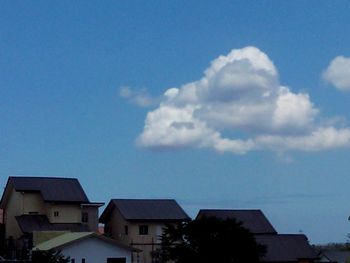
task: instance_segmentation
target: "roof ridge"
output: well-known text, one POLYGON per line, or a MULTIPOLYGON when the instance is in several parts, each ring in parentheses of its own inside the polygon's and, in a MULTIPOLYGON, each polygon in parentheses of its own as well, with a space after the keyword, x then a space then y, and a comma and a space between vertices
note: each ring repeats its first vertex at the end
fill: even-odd
POLYGON ((111 200, 129 201, 175 201, 176 203, 176 200, 174 199, 159 199, 145 198, 147 199, 139 198, 141 199, 135 198, 112 198, 111 200))
POLYGON ((200 209, 200 211, 261 211, 262 213, 262 210, 257 208, 255 209, 215 209, 217 208, 212 209, 208 208, 210 209, 200 209))
POLYGON ((13 176, 9 176, 9 178, 20 178, 37 179, 63 179, 74 180, 78 180, 78 178, 74 177, 59 177, 53 176, 55 177, 45 176, 28 176, 22 175, 24 176, 20 175, 18 175, 13 176))
POLYGON ((280 233, 276 235, 281 236, 302 236, 306 237, 306 235, 302 233, 293 233, 295 234, 291 233, 283 234, 284 233, 280 234, 280 233))

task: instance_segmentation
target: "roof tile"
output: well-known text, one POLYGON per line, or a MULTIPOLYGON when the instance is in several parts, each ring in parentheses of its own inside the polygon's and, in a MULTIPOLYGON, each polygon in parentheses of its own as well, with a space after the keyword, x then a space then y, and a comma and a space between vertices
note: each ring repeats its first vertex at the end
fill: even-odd
POLYGON ((171 221, 172 220, 186 220, 190 219, 188 215, 185 212, 178 204, 175 200, 171 199, 112 199, 110 203, 105 210, 101 216, 101 222, 105 219, 112 208, 112 206, 116 207, 124 218, 127 220, 144 220, 148 221, 167 220, 171 221))
POLYGON ((88 226, 80 223, 50 223, 46 215, 23 215, 19 216, 16 216, 16 220, 20 228, 23 233, 31 233, 34 231, 68 231, 75 232, 88 231, 88 226))
POLYGON ((316 259, 317 255, 315 251, 309 244, 307 239, 305 235, 299 234, 280 234, 276 235, 257 235, 255 236, 257 243, 267 246, 267 251, 266 255, 262 259, 263 262, 298 262, 299 259, 316 259))
POLYGON ((41 193, 44 201, 51 202, 70 202, 85 203, 89 203, 89 200, 79 182, 76 178, 66 178, 44 177, 10 177, 9 179, 13 184, 15 190, 24 192, 29 191, 37 191, 41 193))

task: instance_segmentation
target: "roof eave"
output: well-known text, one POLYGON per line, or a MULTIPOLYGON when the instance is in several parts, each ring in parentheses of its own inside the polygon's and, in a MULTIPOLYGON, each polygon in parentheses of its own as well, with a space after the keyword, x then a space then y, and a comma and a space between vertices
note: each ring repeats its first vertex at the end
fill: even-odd
POLYGON ((190 218, 176 219, 148 219, 140 218, 136 219, 132 218, 124 218, 126 221, 131 222, 173 222, 178 223, 183 222, 187 222, 191 220, 190 218))
POLYGON ((8 177, 6 185, 2 194, 1 200, 0 203, 0 209, 5 209, 6 207, 5 196, 8 191, 9 186, 11 181, 11 177, 8 177))
POLYGON ((100 207, 106 204, 103 202, 90 202, 88 203, 81 203, 81 206, 91 206, 100 207))

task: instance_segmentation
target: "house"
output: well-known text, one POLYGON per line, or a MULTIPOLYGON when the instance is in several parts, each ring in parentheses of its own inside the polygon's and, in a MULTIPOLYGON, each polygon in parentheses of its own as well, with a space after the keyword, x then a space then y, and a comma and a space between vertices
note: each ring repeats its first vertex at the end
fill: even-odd
POLYGON ((160 236, 166 224, 176 224, 185 221, 190 220, 190 218, 178 204, 175 200, 169 199, 162 200, 156 199, 112 199, 107 206, 100 217, 100 222, 105 224, 105 234, 115 239, 119 240, 136 248, 142 250, 135 262, 146 263, 154 262, 157 256, 156 252, 160 245, 160 236))
POLYGON ((69 257, 72 263, 128 263, 132 263, 132 252, 140 252, 130 246, 129 246, 115 240, 93 232, 63 232, 45 241, 36 244, 32 250, 33 258, 35 258, 35 254, 39 251, 48 251, 52 250, 56 251, 60 251, 62 255, 69 257))
POLYGON ((201 209, 197 215, 196 220, 205 217, 209 218, 211 217, 215 217, 222 220, 235 218, 237 222, 241 222, 243 227, 247 228, 252 233, 259 244, 266 246, 267 251, 264 257, 262 258, 262 262, 271 263, 313 263, 318 257, 317 252, 309 245, 306 235, 296 234, 278 234, 277 232, 261 210, 252 210, 212 209, 201 209))
POLYGON ((5 237, 8 240, 14 240, 14 247, 31 247, 31 234, 35 231, 45 231, 49 230, 70 231, 74 232, 89 231, 93 232, 97 231, 98 225, 98 209, 104 203, 98 203, 90 202, 85 193, 78 180, 74 178, 34 177, 9 177, 1 199, 0 206, 4 213, 5 237))
POLYGON ((313 262, 319 258, 315 250, 309 245, 308 240, 306 236, 302 234, 277 234, 275 235, 255 235, 257 243, 261 244, 266 246, 267 250, 266 255, 262 258, 262 262, 271 263, 283 263, 287 262, 304 263, 309 263, 313 262))
POLYGON ((350 254, 349 245, 347 244, 329 244, 325 245, 320 245, 316 246, 317 251, 319 252, 320 260, 316 262, 340 263, 346 263, 350 262, 350 254))
POLYGON ((250 230, 250 232, 256 235, 259 234, 277 234, 277 232, 261 210, 255 209, 257 210, 239 210, 217 209, 201 209, 197 215, 196 219, 199 219, 203 217, 207 217, 208 218, 213 217, 224 220, 233 218, 242 223, 242 226, 250 230))

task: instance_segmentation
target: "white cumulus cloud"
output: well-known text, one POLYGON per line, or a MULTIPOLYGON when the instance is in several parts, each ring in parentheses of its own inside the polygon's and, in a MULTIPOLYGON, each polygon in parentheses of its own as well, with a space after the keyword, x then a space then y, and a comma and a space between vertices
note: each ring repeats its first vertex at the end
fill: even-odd
POLYGON ((233 50, 225 56, 220 56, 211 62, 210 66, 205 70, 202 78, 196 81, 188 83, 176 88, 171 88, 165 91, 163 98, 158 107, 147 114, 143 131, 137 139, 137 143, 142 147, 159 149, 163 148, 168 149, 188 147, 199 148, 208 148, 220 152, 229 152, 237 154, 243 154, 253 150, 266 149, 281 152, 290 150, 307 151, 317 151, 350 146, 350 129, 346 128, 339 129, 331 125, 319 124, 316 119, 319 111, 311 101, 308 93, 295 93, 290 88, 280 84, 277 69, 267 55, 254 46, 233 50))
POLYGON ((323 75, 324 79, 330 83, 338 89, 341 90, 345 91, 346 90, 350 90, 350 58, 347 58, 343 56, 338 56, 331 61, 328 67, 325 71, 323 75))

